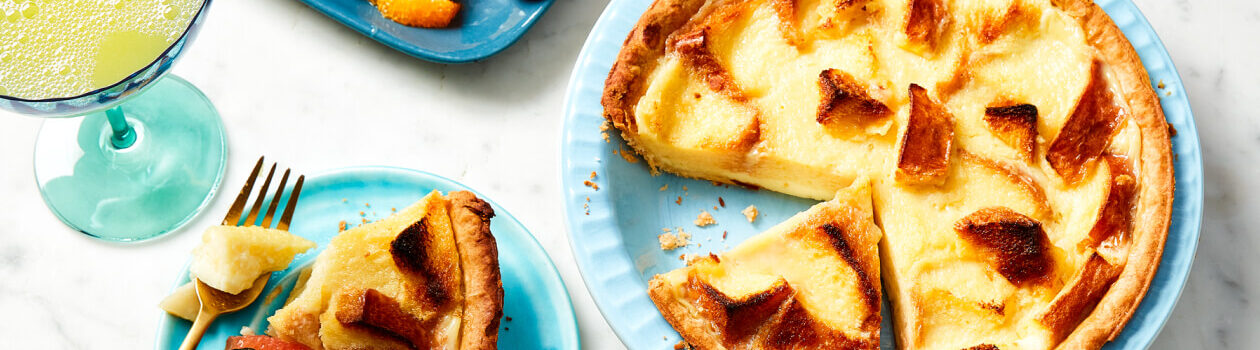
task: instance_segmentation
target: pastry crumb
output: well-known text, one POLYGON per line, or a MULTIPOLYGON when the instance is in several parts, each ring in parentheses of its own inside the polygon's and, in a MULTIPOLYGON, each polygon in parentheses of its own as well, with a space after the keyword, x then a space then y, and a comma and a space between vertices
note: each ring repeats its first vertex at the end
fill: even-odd
POLYGON ((243 326, 240 331, 241 336, 252 336, 256 335, 256 333, 253 329, 248 326, 243 326))
POLYGON ((600 125, 599 130, 602 131, 607 131, 610 127, 609 122, 606 120, 600 125))
POLYGON ((725 208, 726 206, 723 198, 719 196, 718 198, 718 202, 721 207, 725 208))
POLYGON ((598 184, 588 180, 587 180, 583 182, 584 185, 593 189, 597 191, 599 190, 599 188, 598 184))
POLYGON ((348 199, 347 198, 343 198, 342 201, 344 203, 348 202, 348 199))
POLYGON ((681 205, 682 199, 682 197, 680 196, 678 196, 675 202, 677 205, 681 205))
POLYGON ((675 233, 667 232, 657 236, 660 244, 660 248, 667 251, 688 245, 689 243, 690 234, 678 229, 676 235, 675 233))
POLYGON ((662 192, 667 190, 668 188, 668 184, 666 184, 662 186, 657 190, 662 192))
POLYGON ((619 152, 619 155, 629 163, 636 163, 640 160, 633 155, 627 150, 628 151, 623 151, 619 152))
POLYGON ((365 218, 363 218, 362 220, 361 218, 362 224, 366 224, 370 222, 365 218))
POLYGON ((758 215, 758 211, 755 205, 750 205, 741 212, 748 220, 751 223, 755 221, 758 215))
POLYGON ((364 211, 360 211, 359 214, 362 217, 364 217, 366 213, 364 211))
POLYGON ((728 234, 728 232, 727 231, 723 231, 722 238, 722 239, 726 239, 728 234))
POLYGON ((682 188, 684 192, 688 191, 688 187, 685 185, 683 185, 682 188))
POLYGON ((1162 80, 1163 79, 1159 80, 1157 87, 1159 89, 1164 89, 1166 86, 1162 80))
POLYGON ((391 212, 396 212, 396 208, 395 207, 391 207, 391 212))
POLYGON ((346 230, 347 226, 347 225, 346 221, 343 220, 339 222, 338 228, 338 232, 342 232, 346 230))
POLYGON ((597 175, 597 173, 596 171, 592 171, 589 177, 590 180, 592 180, 596 179, 597 175))
POLYGON ((370 208, 370 203, 364 203, 364 206, 368 208, 370 208))
POLYGON ((716 222, 712 215, 708 211, 702 211, 695 220, 694 223, 697 227, 703 227, 716 224, 716 222))
POLYGON ((606 143, 610 143, 610 138, 608 134, 606 133, 601 133, 602 137, 602 138, 606 143))
POLYGON ((506 316, 506 320, 507 322, 511 322, 512 320, 513 319, 509 316, 506 316))

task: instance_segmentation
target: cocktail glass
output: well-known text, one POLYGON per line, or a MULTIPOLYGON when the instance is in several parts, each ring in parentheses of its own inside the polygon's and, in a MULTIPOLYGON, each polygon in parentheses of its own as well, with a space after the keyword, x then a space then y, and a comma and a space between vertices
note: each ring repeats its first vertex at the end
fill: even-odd
POLYGON ((0 108, 31 116, 46 117, 37 137, 34 158, 34 172, 41 193, 48 207, 67 225, 90 236, 110 241, 136 241, 156 237, 178 228, 195 216, 209 201, 220 182, 225 164, 226 146, 222 124, 214 107, 200 91, 183 79, 165 74, 196 35, 212 0, 204 0, 184 31, 162 54, 146 66, 117 83, 73 97, 46 99, 26 99, 0 94, 0 108))

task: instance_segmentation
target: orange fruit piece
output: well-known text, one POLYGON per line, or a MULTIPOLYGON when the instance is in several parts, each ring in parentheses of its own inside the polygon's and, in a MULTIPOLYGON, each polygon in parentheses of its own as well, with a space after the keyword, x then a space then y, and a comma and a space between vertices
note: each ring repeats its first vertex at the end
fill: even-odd
POLYGON ((460 9, 460 5, 450 0, 375 0, 375 4, 384 17, 404 25, 416 27, 431 28, 439 28, 448 26, 460 9))

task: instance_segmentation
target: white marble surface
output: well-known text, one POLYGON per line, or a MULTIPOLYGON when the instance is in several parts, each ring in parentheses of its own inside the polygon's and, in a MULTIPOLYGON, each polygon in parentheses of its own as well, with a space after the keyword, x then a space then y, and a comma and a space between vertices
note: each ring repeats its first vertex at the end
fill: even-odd
MULTIPOLYGON (((622 347, 590 300, 572 258, 561 214, 558 162, 563 93, 574 58, 606 0, 559 1, 517 45, 482 63, 448 66, 427 63, 390 50, 292 0, 217 0, 200 36, 173 71, 199 86, 221 111, 231 145, 224 189, 235 190, 259 153, 306 173, 348 165, 391 165, 423 169, 462 181, 495 199, 533 231, 558 266, 574 301, 585 349, 614 349, 622 347)), ((1256 97, 1260 95, 1260 46, 1253 41, 1260 32, 1260 3, 1249 1, 1138 0, 1178 64, 1198 119, 1207 174, 1206 213, 1197 261, 1179 305, 1153 348, 1260 348, 1260 318, 1252 302, 1260 297, 1260 239, 1253 229, 1260 226, 1260 167, 1260 122, 1252 117, 1256 97)), ((98 242, 64 227, 42 204, 31 170, 32 147, 40 119, 0 114, 0 198, 6 203, 0 213, 0 349, 151 349, 159 317, 156 303, 171 285, 198 238, 196 231, 212 223, 230 202, 228 196, 215 197, 209 211, 181 230, 150 243, 123 245, 98 242)))

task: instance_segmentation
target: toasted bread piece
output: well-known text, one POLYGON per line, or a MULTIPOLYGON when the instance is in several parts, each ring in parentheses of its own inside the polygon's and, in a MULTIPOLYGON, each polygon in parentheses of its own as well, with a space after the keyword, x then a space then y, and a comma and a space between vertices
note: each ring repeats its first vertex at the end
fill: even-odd
POLYGON ((837 69, 827 69, 820 73, 818 83, 822 99, 819 105, 816 119, 820 124, 833 125, 848 123, 863 126, 891 117, 893 112, 882 102, 871 96, 868 86, 850 75, 837 69))
POLYGON ((1008 145, 1018 150, 1023 157, 1025 162, 1031 163, 1035 152, 1037 132, 1037 107, 1030 104, 1014 104, 1016 105, 986 107, 984 119, 989 129, 1008 145))
POLYGON ((1112 138, 1120 129, 1126 115, 1117 102, 1107 79, 1101 62, 1095 61, 1092 65, 1089 84, 1085 88, 1072 113, 1049 147, 1046 158, 1052 168, 1069 184, 1076 184, 1083 178, 1089 166, 1102 156, 1112 138))
POLYGON ((910 184, 925 184, 938 185, 944 182, 949 165, 954 135, 954 125, 953 118, 945 108, 929 97, 925 89, 916 84, 912 84, 909 89, 911 109, 899 148, 897 167, 895 178, 899 182, 910 184))
POLYGON ((720 256, 712 255, 694 260, 686 267, 656 276, 650 282, 649 295, 665 317, 690 344, 706 349, 765 348, 878 348, 880 316, 879 262, 874 248, 882 234, 874 224, 871 209, 871 196, 868 181, 863 179, 837 194, 835 199, 819 204, 752 238, 720 256))

